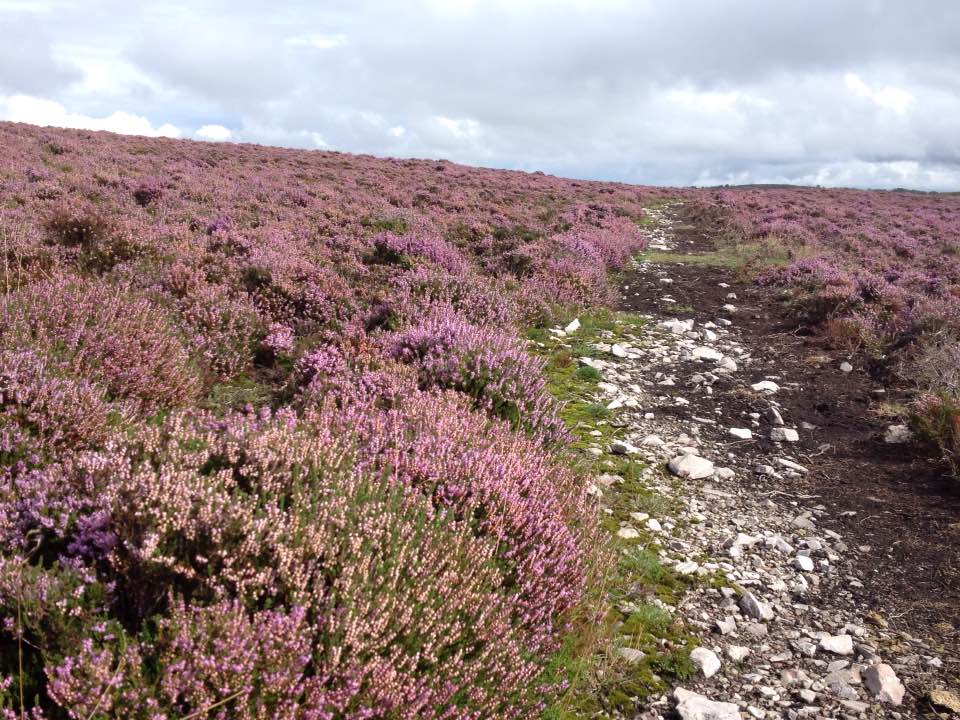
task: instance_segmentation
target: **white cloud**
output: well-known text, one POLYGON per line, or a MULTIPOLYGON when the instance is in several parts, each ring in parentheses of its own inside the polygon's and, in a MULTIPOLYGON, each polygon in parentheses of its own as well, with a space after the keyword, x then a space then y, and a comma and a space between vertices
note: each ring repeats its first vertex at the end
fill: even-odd
POLYGON ((296 47, 310 47, 316 49, 324 50, 331 49, 345 45, 348 37, 344 34, 310 34, 291 37, 286 40, 286 44, 296 47))
POLYGON ((452 136, 456 139, 472 139, 478 137, 480 133, 480 124, 475 120, 468 118, 456 119, 443 116, 437 116, 433 118, 435 123, 444 129, 452 136))
POLYGON ((202 126, 194 133, 195 137, 202 140, 206 140, 218 142, 224 142, 230 140, 233 136, 232 131, 228 128, 222 125, 216 124, 207 124, 202 126))
POLYGON ((870 99, 879 106, 893 111, 901 115, 907 112, 914 100, 914 96, 909 92, 903 89, 887 85, 876 91, 855 73, 846 73, 844 77, 847 87, 854 91, 858 96, 870 99))
POLYGON ((180 129, 168 122, 156 128, 148 118, 118 110, 105 117, 94 117, 78 113, 69 112, 58 102, 25 95, 15 95, 7 97, 0 97, 0 119, 37 125, 80 129, 109 131, 121 134, 176 138, 181 136, 180 129))

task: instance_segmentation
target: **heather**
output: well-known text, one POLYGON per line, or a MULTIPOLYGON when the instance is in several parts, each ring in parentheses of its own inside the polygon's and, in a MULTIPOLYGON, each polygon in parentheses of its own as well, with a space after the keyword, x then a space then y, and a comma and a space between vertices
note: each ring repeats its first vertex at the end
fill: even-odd
POLYGON ((544 364, 526 352, 524 331, 614 299, 611 279, 644 244, 638 224, 654 190, 420 161, 123 137, 4 124, 0 126, 0 240, 3 246, 0 346, 0 675, 5 715, 59 718, 531 718, 565 688, 549 670, 605 560, 596 556, 598 520, 587 482, 565 457, 566 409, 548 390, 544 364))
POLYGON ((722 190, 704 193, 703 200, 723 210, 728 230, 751 239, 771 239, 786 248, 790 259, 786 266, 764 274, 762 281, 792 289, 797 310, 813 321, 847 319, 856 327, 858 342, 884 348, 945 329, 955 332, 960 325, 960 199, 957 195, 875 191, 767 188, 722 190))

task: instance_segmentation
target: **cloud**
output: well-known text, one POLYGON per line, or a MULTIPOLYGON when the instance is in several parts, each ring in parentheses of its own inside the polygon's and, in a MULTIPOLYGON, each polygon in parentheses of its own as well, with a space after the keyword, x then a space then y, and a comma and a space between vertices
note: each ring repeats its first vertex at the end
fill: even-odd
MULTIPOLYGON (((374 0, 290 0, 268 10, 256 0, 177 0, 151 5, 107 0, 82 6, 65 3, 45 14, 15 14, 41 72, 34 78, 0 48, 0 86, 9 94, 44 98, 90 118, 110 117, 117 107, 140 118, 160 118, 178 128, 200 128, 190 136, 403 156, 446 157, 457 161, 586 177, 672 184, 727 180, 933 186, 955 190, 960 148, 960 4, 946 0, 771 3, 760 0, 689 0, 678 7, 646 0, 411 0, 407 4, 374 0)), ((0 23, 9 14, 0 0, 0 23)))
POLYGON ((233 136, 231 129, 218 124, 209 124, 201 126, 194 134, 197 139, 220 142, 224 142, 230 140, 233 136))
POLYGON ((108 131, 123 134, 176 138, 181 137, 181 131, 172 124, 166 123, 156 127, 145 117, 118 110, 105 117, 95 117, 69 112, 59 103, 24 95, 16 95, 8 97, 0 96, 0 119, 37 125, 81 129, 108 131))
POLYGON ((63 87, 81 77, 80 71, 73 64, 55 59, 52 53, 52 42, 48 32, 44 29, 45 9, 39 2, 33 13, 18 4, 0 6, 0 26, 3 40, 0 44, 0 91, 43 94, 63 87))
POLYGON ((304 35, 288 38, 285 42, 289 45, 296 47, 308 47, 316 49, 325 50, 339 47, 347 43, 347 37, 343 34, 326 34, 318 33, 316 34, 304 35))

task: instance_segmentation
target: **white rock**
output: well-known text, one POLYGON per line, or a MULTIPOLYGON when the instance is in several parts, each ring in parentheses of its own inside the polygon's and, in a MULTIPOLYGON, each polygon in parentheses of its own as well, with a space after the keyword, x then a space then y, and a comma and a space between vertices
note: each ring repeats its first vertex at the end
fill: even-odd
POLYGON ((910 442, 913 436, 911 430, 905 425, 889 425, 884 436, 884 441, 889 444, 900 444, 910 442))
POLYGON ((751 385, 751 389, 756 392, 760 392, 768 394, 772 394, 778 392, 780 388, 775 382, 767 380, 761 381, 751 385))
POLYGON ((726 467, 720 467, 715 470, 717 478, 721 480, 728 480, 733 478, 736 474, 734 470, 730 468, 726 467))
POLYGON ((714 348, 706 346, 700 346, 695 348, 691 351, 691 355, 694 360, 719 361, 723 358, 723 354, 714 348))
POLYGON ((691 561, 684 561, 677 564, 674 569, 679 575, 693 575, 699 568, 698 563, 691 561))
POLYGON ((635 539, 639 537, 639 533, 636 529, 628 527, 618 529, 617 536, 623 539, 635 539))
POLYGON ((682 720, 742 720, 737 705, 732 703, 713 701, 702 695, 677 687, 672 695, 677 704, 676 710, 682 720))
POLYGON ((799 570, 803 572, 813 572, 814 568, 814 562, 810 557, 803 555, 798 555, 794 560, 794 566, 799 570))
POLYGON ((722 310, 728 313, 733 313, 737 312, 737 307, 731 304, 726 304, 722 306, 722 310))
POLYGON ((619 358, 623 358, 627 357, 627 351, 622 345, 618 344, 613 344, 610 350, 611 354, 619 358))
POLYGON ((706 478, 712 476, 714 471, 714 466, 712 462, 704 458, 691 454, 685 454, 671 459, 668 464, 668 469, 675 475, 682 478, 694 480, 706 478))
POLYGON ((569 334, 576 332, 581 326, 579 319, 575 318, 564 328, 565 332, 569 334))
POLYGON ((703 647, 696 647, 690 654, 690 659, 701 671, 705 678, 710 678, 721 668, 721 661, 715 653, 707 648, 703 647))
POLYGON ((730 428, 728 433, 732 436, 743 440, 747 440, 752 438, 752 430, 745 428, 730 428))
POLYGON ((639 452, 639 449, 628 442, 624 441, 616 440, 610 443, 610 453, 616 455, 621 455, 634 454, 639 452))
POLYGON ((840 635, 832 636, 826 635, 819 640, 819 648, 837 655, 847 656, 853 654, 853 640, 851 635, 840 635))
POLYGON ((645 525, 648 529, 654 532, 662 532, 662 527, 659 521, 655 518, 651 518, 646 521, 645 525))
POLYGON ((796 430, 789 428, 779 427, 771 428, 770 435, 770 440, 777 442, 795 442, 799 441, 799 436, 796 430))
POLYGON ((617 650, 619 656, 630 664, 635 664, 641 661, 645 657, 645 653, 637 649, 625 647, 622 647, 617 650))
POLYGON ((741 662, 747 658, 751 654, 751 650, 747 647, 734 645, 726 648, 726 654, 733 662, 741 662))
POLYGON ((794 470, 801 473, 807 473, 809 469, 797 463, 784 458, 777 458, 776 461, 778 464, 786 468, 794 470))
POLYGON ((737 363, 731 358, 726 356, 719 362, 719 367, 732 372, 736 372, 738 369, 737 363))
POLYGON ((853 371, 853 366, 848 362, 844 361, 839 367, 840 371, 844 373, 849 373, 853 371))
POLYGON ((694 326, 694 321, 691 319, 683 321, 678 319, 671 319, 671 320, 660 322, 658 326, 670 330, 671 333, 679 335, 692 330, 694 326))
POLYGON ((879 701, 897 706, 901 705, 906 689, 891 667, 886 664, 878 664, 867 668, 864 674, 864 680, 867 687, 879 701))
POLYGON ((664 442, 660 436, 653 434, 645 436, 640 443, 643 446, 660 446, 664 445, 664 442))
POLYGON ((751 593, 747 592, 740 598, 739 605, 742 611, 749 616, 757 620, 772 620, 774 616, 773 610, 767 604, 760 601, 751 593))
POLYGON ((772 424, 777 425, 783 425, 784 423, 782 416, 778 409, 772 406, 766 410, 766 417, 772 424))

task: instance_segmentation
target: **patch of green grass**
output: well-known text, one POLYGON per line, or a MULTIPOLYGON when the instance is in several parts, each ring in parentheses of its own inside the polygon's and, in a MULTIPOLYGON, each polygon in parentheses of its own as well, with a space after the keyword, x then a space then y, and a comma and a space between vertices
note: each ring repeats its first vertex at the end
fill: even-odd
POLYGON ((387 218, 365 217, 360 220, 362 226, 370 229, 376 232, 390 232, 401 235, 407 232, 408 228, 408 224, 406 220, 402 218, 387 218))
POLYGON ((713 251, 689 254, 666 251, 649 250, 640 254, 637 259, 642 262, 662 264, 673 264, 677 263, 742 270, 759 270, 788 264, 792 260, 789 249, 773 239, 751 242, 722 242, 719 248, 713 251))
POLYGON ((634 314, 603 311, 579 315, 581 329, 564 338, 555 339, 547 329, 530 330, 527 337, 534 343, 531 350, 544 358, 549 389, 563 404, 561 415, 575 437, 573 462, 590 477, 607 472, 623 479, 604 491, 600 520, 602 528, 609 533, 609 545, 616 558, 601 587, 592 588, 590 606, 594 615, 591 622, 575 624, 576 630, 552 661, 547 678, 568 682, 569 691, 541 715, 548 720, 571 720, 609 712, 631 713, 643 698, 664 690, 668 680, 683 680, 694 670, 688 654, 696 645, 696 640, 686 627, 659 604, 676 605, 697 578, 680 575, 660 562, 658 538, 630 518, 631 513, 644 512, 655 518, 675 516, 679 509, 677 501, 650 489, 643 479, 644 465, 631 457, 603 454, 598 457, 584 451, 591 446, 605 447, 623 431, 616 424, 616 414, 596 399, 601 373, 588 366, 578 367, 577 357, 601 357, 611 361, 614 357, 593 347, 598 343, 628 342, 637 346, 643 342, 644 320, 634 314), (625 541, 615 536, 623 522, 637 528, 640 538, 625 541), (617 651, 624 646, 643 651, 644 657, 638 662, 626 662, 617 651))
POLYGON ((246 377, 242 377, 214 385, 200 403, 201 407, 217 413, 225 412, 229 410, 242 408, 249 404, 258 407, 269 403, 270 397, 270 391, 268 387, 246 377))

